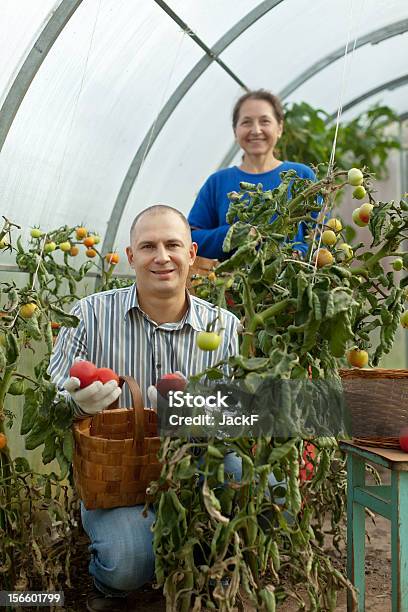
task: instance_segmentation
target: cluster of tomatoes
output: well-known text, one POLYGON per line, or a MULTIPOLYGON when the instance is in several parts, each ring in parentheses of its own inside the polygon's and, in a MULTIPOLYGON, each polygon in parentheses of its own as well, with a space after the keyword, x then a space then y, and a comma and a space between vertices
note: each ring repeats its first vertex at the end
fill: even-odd
MULTIPOLYGON (((322 233, 321 238, 321 242, 324 246, 316 251, 315 256, 315 261, 318 267, 320 268, 334 263, 335 256, 339 255, 340 261, 349 263, 352 260, 354 255, 352 247, 346 242, 338 242, 340 236, 343 229, 342 223, 339 219, 333 218, 328 220, 324 227, 326 228, 322 233), (332 249, 335 248, 334 256, 332 249)), ((363 185, 364 179, 363 173, 357 168, 352 168, 348 171, 347 180, 348 184, 354 187, 353 197, 357 199, 363 199, 367 192, 363 185)), ((357 225, 364 226, 368 225, 373 208, 372 204, 366 203, 354 211, 353 216, 353 220, 357 225)))
MULTIPOLYGON (((85 254, 89 258, 94 258, 98 254, 94 247, 99 243, 101 239, 99 235, 95 234, 90 234, 86 228, 82 226, 78 226, 75 230, 75 235, 77 242, 73 244, 68 240, 58 243, 52 240, 45 241, 44 252, 48 254, 58 249, 74 257, 79 254, 79 247, 76 245, 82 243, 86 248, 85 254)), ((117 252, 110 252, 105 255, 106 262, 110 265, 116 265, 119 261, 119 256, 117 252)), ((44 232, 38 228, 33 228, 30 233, 31 237, 38 240, 44 236, 44 232)))
POLYGON ((111 369, 106 367, 98 368, 91 362, 86 360, 77 360, 70 369, 70 376, 78 378, 80 382, 80 388, 85 388, 94 382, 99 381, 104 384, 112 379, 119 383, 119 376, 111 369))

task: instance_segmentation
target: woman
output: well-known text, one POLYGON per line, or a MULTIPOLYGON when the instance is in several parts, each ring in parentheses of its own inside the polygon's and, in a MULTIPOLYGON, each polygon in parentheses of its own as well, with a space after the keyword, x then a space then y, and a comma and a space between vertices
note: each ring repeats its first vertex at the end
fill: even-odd
MULTIPOLYGON (((304 164, 280 160, 275 157, 274 150, 282 133, 284 116, 282 106, 278 98, 268 91, 262 89, 246 93, 238 99, 233 110, 232 124, 236 140, 244 152, 241 165, 227 168, 217 171, 208 178, 200 190, 188 218, 192 231, 193 240, 198 243, 198 256, 221 260, 228 258, 228 254, 223 252, 222 245, 229 226, 226 221, 226 215, 229 207, 228 192, 239 191, 239 182, 262 183, 264 190, 275 189, 281 182, 280 173, 294 168, 300 178, 315 180, 315 173, 304 164)), ((298 232, 294 240, 297 249, 303 256, 308 248, 305 242, 305 226, 300 223, 298 232)))

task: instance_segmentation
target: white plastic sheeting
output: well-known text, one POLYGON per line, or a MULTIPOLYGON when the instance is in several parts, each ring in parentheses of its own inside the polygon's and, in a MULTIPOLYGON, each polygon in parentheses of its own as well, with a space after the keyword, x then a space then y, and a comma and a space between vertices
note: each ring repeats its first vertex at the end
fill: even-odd
POLYGON ((34 2, 30 0, 1 0, 0 7, 0 106, 12 82, 43 27, 62 0, 44 0, 34 2))
MULTIPOLYGON (((243 89, 215 60, 194 79, 191 72, 206 54, 186 32, 153 0, 83 0, 56 40, 24 96, 0 154, 0 194, 3 214, 26 228, 39 223, 46 229, 62 224, 82 223, 104 235, 108 232, 114 246, 123 253, 131 221, 140 210, 156 202, 170 203, 187 213, 203 180, 216 169, 232 144, 231 108, 243 89), (190 79, 181 99, 162 124, 161 109, 167 108, 186 77, 190 79), (129 171, 137 153, 143 162, 140 170, 129 171), (121 189, 126 177, 129 197, 121 189), (144 156, 147 142, 152 147, 144 156)), ((402 0, 288 0, 259 2, 251 0, 169 0, 168 5, 210 49, 239 23, 241 32, 221 53, 220 59, 249 88, 265 87, 279 93, 295 81, 300 84, 288 95, 287 101, 304 101, 333 113, 337 110, 340 94, 345 104, 388 82, 407 75, 408 32, 387 38, 375 45, 364 44, 347 57, 346 81, 342 82, 344 59, 336 59, 303 83, 302 76, 314 64, 364 36, 408 19, 408 1, 402 0), (258 7, 265 8, 265 14, 253 23, 251 17, 258 7)), ((3 0, 0 6, 0 106, 40 32, 61 1, 3 0)), ((408 111, 407 85, 391 90, 385 89, 365 99, 345 114, 347 118, 377 101, 392 105, 401 115, 408 111)), ((128 271, 124 263, 119 270, 128 271)))

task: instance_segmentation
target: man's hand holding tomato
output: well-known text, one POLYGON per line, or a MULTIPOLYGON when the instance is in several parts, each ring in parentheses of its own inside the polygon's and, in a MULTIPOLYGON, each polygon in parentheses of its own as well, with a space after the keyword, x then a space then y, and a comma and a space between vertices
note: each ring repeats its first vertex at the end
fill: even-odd
POLYGON ((64 387, 70 394, 72 398, 84 412, 90 415, 94 415, 110 406, 121 394, 121 389, 118 385, 119 379, 116 373, 109 368, 98 368, 89 361, 81 360, 76 360, 73 365, 70 371, 70 378, 64 383, 64 387))

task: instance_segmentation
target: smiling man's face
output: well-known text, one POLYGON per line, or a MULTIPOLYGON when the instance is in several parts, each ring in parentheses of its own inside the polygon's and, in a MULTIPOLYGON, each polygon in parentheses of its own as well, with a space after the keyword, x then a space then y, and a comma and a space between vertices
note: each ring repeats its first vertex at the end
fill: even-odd
POLYGON ((190 267, 194 262, 196 255, 197 245, 191 241, 191 233, 178 215, 170 211, 156 211, 142 216, 136 224, 132 233, 131 246, 126 249, 129 262, 135 271, 138 290, 146 297, 150 296, 161 297, 173 297, 184 294, 186 282, 190 267))

